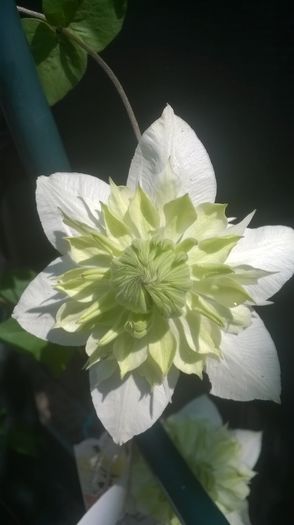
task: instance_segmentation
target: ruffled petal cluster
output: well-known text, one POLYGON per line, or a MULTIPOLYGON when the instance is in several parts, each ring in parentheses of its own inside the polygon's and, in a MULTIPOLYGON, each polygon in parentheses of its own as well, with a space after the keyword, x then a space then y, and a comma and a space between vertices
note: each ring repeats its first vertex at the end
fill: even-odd
POLYGON ((180 371, 202 377, 203 371, 209 375, 212 393, 227 398, 246 400, 257 398, 279 400, 280 390, 279 366, 274 343, 254 309, 255 305, 264 305, 294 272, 294 231, 289 227, 273 226, 254 229, 248 228, 252 213, 236 225, 226 218, 225 205, 214 203, 216 188, 215 176, 207 152, 191 128, 167 106, 162 115, 143 135, 132 161, 126 187, 109 184, 89 175, 60 173, 37 179, 37 208, 46 235, 61 255, 34 279, 23 295, 13 314, 23 328, 43 339, 65 345, 85 345, 93 400, 98 415, 116 442, 121 443, 149 427, 160 415, 171 398, 180 371))
MULTIPOLYGON (((220 416, 215 406, 206 396, 202 396, 184 407, 182 411, 167 419, 164 425, 174 444, 189 466, 195 476, 220 510, 233 525, 239 519, 238 523, 248 525, 249 521, 247 499, 250 491, 249 484, 255 473, 252 469, 257 460, 261 447, 261 432, 237 430, 233 431, 222 424, 220 416)), ((151 515, 159 525, 181 525, 158 482, 141 456, 137 453, 131 471, 131 494, 133 498, 129 507, 146 515, 151 515)))

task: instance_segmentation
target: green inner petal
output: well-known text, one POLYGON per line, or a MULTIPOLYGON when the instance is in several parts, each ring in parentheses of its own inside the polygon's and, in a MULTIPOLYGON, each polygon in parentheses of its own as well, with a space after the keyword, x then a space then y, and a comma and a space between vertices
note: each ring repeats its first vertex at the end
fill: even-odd
POLYGON ((110 195, 108 201, 108 207, 111 212, 119 218, 123 220, 125 213, 127 212, 132 194, 130 189, 124 186, 117 186, 110 178, 110 195))
MULTIPOLYGON (((177 197, 181 193, 172 180, 170 197, 167 186, 165 195, 155 197, 154 203, 139 185, 133 194, 129 188, 116 186, 111 180, 109 201, 97 208, 97 230, 63 213, 63 221, 75 231, 76 235, 68 238, 68 253, 75 267, 58 277, 54 287, 65 296, 65 303, 59 308, 55 325, 69 332, 84 330, 89 334, 86 351, 89 356, 88 366, 112 359, 118 364, 122 378, 135 370, 144 376, 151 385, 160 383, 173 365, 186 373, 194 373, 201 376, 207 356, 219 358, 221 354, 220 346, 222 332, 228 331, 236 334, 250 324, 252 299, 246 289, 247 285, 253 284, 269 273, 246 265, 232 267, 226 262, 229 254, 239 241, 240 236, 229 232, 225 211, 226 205, 206 203, 195 207, 188 194, 177 197)), ((169 166, 162 178, 174 175, 169 166)))
POLYGON ((233 278, 227 277, 222 277, 222 279, 216 278, 204 279, 200 281, 195 281, 193 285, 193 292, 206 296, 215 301, 226 307, 233 307, 243 303, 247 301, 252 301, 252 299, 246 290, 236 282, 233 278))
POLYGON ((153 320, 153 324, 149 333, 148 342, 149 361, 153 361, 154 367, 158 368, 158 374, 163 377, 166 376, 172 364, 176 350, 176 340, 173 334, 169 328, 168 322, 164 319, 161 320, 159 316, 153 320))
POLYGON ((114 343, 113 348, 113 352, 116 359, 120 368, 121 378, 123 379, 126 374, 131 371, 141 366, 148 357, 147 346, 145 338, 140 340, 133 338, 129 333, 124 333, 118 337, 114 343))
POLYGON ((114 215, 106 205, 102 203, 101 206, 102 211, 107 235, 114 239, 118 239, 123 249, 131 243, 131 237, 129 229, 125 223, 114 215))
POLYGON ((145 237, 160 226, 160 215, 151 200, 143 190, 138 186, 133 197, 130 201, 130 204, 124 217, 125 223, 129 226, 135 237, 145 237))
POLYGON ((195 209, 188 194, 183 196, 176 199, 165 204, 163 209, 166 223, 165 227, 165 231, 168 237, 169 232, 173 234, 173 238, 177 238, 177 236, 187 230, 188 227, 195 222, 197 218, 197 214, 195 209))

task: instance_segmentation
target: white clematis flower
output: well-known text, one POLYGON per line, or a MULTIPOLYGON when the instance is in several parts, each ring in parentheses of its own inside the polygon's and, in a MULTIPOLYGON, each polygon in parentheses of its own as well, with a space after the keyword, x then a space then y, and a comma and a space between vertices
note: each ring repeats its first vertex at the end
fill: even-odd
MULTIPOLYGON (((230 525, 250 525, 247 497, 250 491, 250 481, 255 474, 253 470, 261 451, 261 432, 245 430, 232 430, 222 423, 221 417, 216 407, 207 396, 201 396, 186 405, 183 409, 167 419, 164 425, 172 440, 196 477, 227 520, 230 525)), ((96 523, 108 512, 108 525, 146 523, 146 525, 181 525, 161 487, 137 450, 133 457, 128 485, 128 492, 122 476, 106 491, 83 517, 78 525, 89 525, 96 523)), ((103 448, 100 453, 103 459, 103 448)))
POLYGON ((263 304, 289 279, 294 269, 294 231, 289 227, 276 226, 248 229, 253 213, 236 225, 229 222, 225 214, 225 205, 215 204, 216 184, 214 173, 207 153, 192 129, 167 106, 162 115, 142 136, 131 165, 126 187, 118 187, 87 175, 58 173, 48 177, 39 177, 37 185, 37 207, 44 230, 48 238, 61 254, 27 288, 12 314, 22 327, 40 338, 64 345, 86 345, 93 402, 99 418, 117 443, 122 443, 151 426, 161 414, 171 399, 180 371, 202 377, 203 371, 207 373, 212 385, 211 392, 222 397, 245 401, 256 398, 279 401, 280 389, 279 367, 274 343, 252 306, 263 304))

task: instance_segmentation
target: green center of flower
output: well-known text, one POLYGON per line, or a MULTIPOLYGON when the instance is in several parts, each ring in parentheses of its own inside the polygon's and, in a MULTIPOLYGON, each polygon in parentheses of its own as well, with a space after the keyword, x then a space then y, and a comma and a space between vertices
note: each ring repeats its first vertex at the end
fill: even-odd
POLYGON ((117 302, 132 312, 137 313, 148 313, 154 304, 165 317, 175 317, 181 315, 187 292, 191 288, 190 272, 187 263, 187 255, 182 252, 177 252, 175 244, 171 241, 141 240, 137 239, 125 250, 121 256, 113 260, 111 267, 111 280, 117 302))

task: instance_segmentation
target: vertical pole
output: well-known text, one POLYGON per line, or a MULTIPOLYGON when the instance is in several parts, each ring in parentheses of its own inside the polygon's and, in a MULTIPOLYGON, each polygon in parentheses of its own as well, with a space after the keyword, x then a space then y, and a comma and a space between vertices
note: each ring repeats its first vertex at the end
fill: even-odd
POLYGON ((27 172, 34 177, 43 174, 47 174, 57 171, 70 171, 70 166, 52 115, 40 85, 34 62, 28 47, 14 0, 0 0, 0 104, 19 154, 27 172))
POLYGON ((228 521, 210 498, 192 472, 182 457, 179 453, 161 424, 157 422, 148 430, 135 438, 140 451, 162 487, 182 524, 187 525, 228 525, 228 521))

